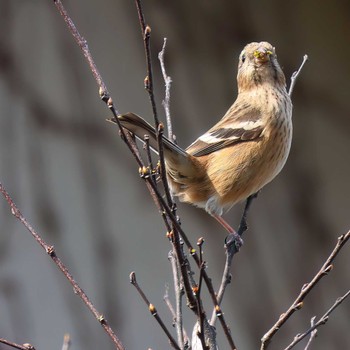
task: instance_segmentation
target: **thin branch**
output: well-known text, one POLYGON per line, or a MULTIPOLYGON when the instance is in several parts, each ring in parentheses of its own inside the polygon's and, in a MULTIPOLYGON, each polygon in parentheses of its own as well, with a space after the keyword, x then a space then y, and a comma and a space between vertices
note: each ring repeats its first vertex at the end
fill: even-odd
POLYGON ((61 1, 59 0, 54 0, 55 5, 63 18, 70 32, 81 49, 85 58, 87 59, 90 69, 101 91, 103 91, 104 95, 109 95, 107 88, 103 80, 93 59, 88 46, 87 42, 83 36, 81 36, 74 23, 68 14, 61 1))
POLYGON ((152 109, 155 127, 157 134, 158 147, 160 163, 160 173, 164 188, 165 193, 167 200, 168 204, 172 209, 174 204, 167 181, 166 174, 166 169, 164 155, 164 149, 162 140, 163 132, 163 124, 159 122, 158 114, 156 105, 154 92, 153 85, 153 75, 152 62, 150 42, 151 36, 151 30, 150 26, 145 24, 145 18, 141 4, 141 0, 135 0, 137 10, 141 29, 143 37, 144 46, 146 62, 147 70, 147 75, 145 79, 145 87, 148 93, 152 109))
MULTIPOLYGON (((169 293, 169 286, 167 283, 165 286, 165 292, 163 298, 163 299, 169 310, 173 318, 174 324, 176 321, 176 313, 174 308, 170 300, 169 293)), ((168 259, 172 262, 173 257, 173 253, 171 250, 168 255, 168 259)))
POLYGON ((116 120, 114 121, 118 124, 121 136, 124 141, 140 166, 142 166, 142 163, 134 153, 134 147, 130 143, 136 143, 127 138, 126 131, 122 128, 118 118, 119 113, 112 99, 109 94, 106 84, 105 84, 93 58, 89 49, 87 42, 79 32, 70 16, 68 14, 61 1, 59 0, 54 0, 56 7, 63 18, 71 34, 82 51, 84 56, 86 59, 93 75, 99 88, 99 94, 103 102, 105 102, 109 109, 110 109, 116 120))
POLYGON ((164 298, 164 299, 173 315, 174 322, 177 334, 177 337, 180 348, 183 349, 185 340, 184 339, 183 321, 182 314, 182 299, 184 292, 181 284, 180 269, 178 265, 178 259, 176 259, 176 254, 173 250, 169 252, 168 258, 171 263, 174 285, 175 299, 176 311, 173 309, 168 297, 168 289, 164 298))
POLYGON ((204 324, 206 317, 206 315, 203 308, 201 297, 201 293, 203 278, 203 272, 205 268, 205 263, 203 260, 203 252, 202 248, 204 243, 204 239, 202 237, 198 239, 197 245, 199 248, 200 273, 199 276, 198 286, 194 287, 194 292, 197 303, 198 314, 198 318, 197 322, 199 326, 198 328, 197 335, 199 337, 202 347, 203 350, 208 350, 208 346, 206 345, 204 328, 204 324))
POLYGON ((294 89, 294 87, 296 83, 296 81, 304 66, 308 59, 308 56, 306 54, 303 56, 303 60, 298 70, 293 73, 291 78, 291 82, 288 93, 289 95, 290 96, 291 96, 294 89))
POLYGON ((305 332, 296 336, 291 344, 284 349, 285 350, 289 350, 291 349, 303 339, 308 335, 313 332, 319 327, 322 325, 327 324, 325 323, 329 320, 329 316, 350 294, 350 290, 349 290, 341 297, 339 297, 326 313, 311 327, 305 332))
POLYGON ((22 345, 9 341, 3 338, 0 338, 0 343, 2 343, 7 345, 13 348, 21 350, 35 350, 35 349, 31 344, 27 343, 26 343, 22 345))
POLYGON ((261 342, 261 350, 265 350, 273 337, 292 315, 296 311, 302 308, 304 299, 323 277, 327 276, 329 272, 333 269, 332 263, 344 245, 346 244, 350 237, 350 231, 345 234, 339 237, 337 243, 335 247, 321 268, 309 283, 306 283, 302 288, 300 293, 292 304, 287 311, 282 314, 279 319, 267 333, 262 337, 261 342))
MULTIPOLYGON (((231 275, 232 261, 234 256, 238 251, 237 247, 235 243, 235 236, 230 235, 226 238, 225 247, 225 253, 226 257, 222 279, 217 295, 217 299, 218 305, 221 305, 227 285, 231 282, 231 275)), ((240 223, 238 231, 238 235, 242 236, 247 229, 248 228, 246 220, 247 220, 247 215, 253 200, 257 197, 257 193, 252 195, 247 198, 246 202, 240 223)), ((215 306, 214 308, 210 323, 213 326, 215 326, 217 313, 215 306)))
MULTIPOLYGON (((224 269, 222 279, 217 296, 217 302, 220 306, 227 286, 231 281, 231 275, 230 271, 231 271, 232 260, 236 252, 238 252, 236 246, 232 241, 229 245, 225 242, 225 253, 226 257, 224 269)), ((213 326, 215 326, 217 314, 215 306, 214 308, 210 323, 213 326)))
POLYGON ((57 255, 55 251, 53 246, 47 244, 42 238, 35 230, 26 219, 19 210, 11 197, 0 182, 0 191, 9 205, 11 209, 11 213, 22 223, 31 234, 37 242, 45 251, 65 276, 70 283, 73 287, 74 293, 78 295, 93 314, 105 330, 111 339, 118 350, 124 350, 124 347, 121 342, 116 335, 103 315, 98 312, 93 304, 88 297, 69 272, 67 268, 60 259, 57 255))
POLYGON ((163 101, 162 102, 163 107, 165 111, 166 118, 167 124, 168 137, 171 141, 175 141, 175 137, 173 134, 172 124, 170 110, 170 92, 172 80, 170 76, 167 75, 165 67, 164 59, 165 51, 167 40, 167 38, 164 38, 163 46, 161 51, 159 52, 158 56, 165 85, 165 96, 163 101))
MULTIPOLYGON (((307 344, 304 350, 308 350, 312 342, 316 337, 317 333, 317 329, 313 329, 315 330, 311 331, 309 339, 307 344)), ((315 323, 316 316, 314 316, 313 318, 312 316, 310 323, 311 323, 311 327, 313 327, 315 323)))
POLYGON ((134 271, 130 275, 130 282, 136 289, 148 307, 152 315, 156 320, 168 338, 170 343, 174 348, 178 350, 182 350, 176 342, 176 341, 171 334, 160 317, 154 305, 150 303, 148 299, 136 280, 136 275, 134 271))
POLYGON ((62 350, 69 350, 71 343, 71 338, 69 334, 68 333, 64 335, 63 345, 62 346, 62 350))

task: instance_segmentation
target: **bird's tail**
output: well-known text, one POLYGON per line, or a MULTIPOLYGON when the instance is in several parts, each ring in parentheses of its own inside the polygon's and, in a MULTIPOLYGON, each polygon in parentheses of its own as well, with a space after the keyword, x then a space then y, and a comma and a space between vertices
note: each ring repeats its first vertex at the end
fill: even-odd
MULTIPOLYGON (((140 141, 144 142, 145 135, 149 135, 149 143, 151 148, 158 154, 158 143, 155 128, 139 116, 130 112, 125 114, 118 116, 119 121, 123 127, 135 135, 140 141)), ((179 157, 178 161, 187 162, 189 157, 188 153, 164 136, 163 137, 163 142, 165 154, 166 159, 168 160, 179 157)), ((117 124, 116 118, 108 119, 111 122, 117 124)))
MULTIPOLYGON (((164 154, 166 162, 166 170, 170 187, 173 193, 181 197, 183 201, 189 201, 184 195, 186 190, 192 183, 197 181, 201 182, 205 176, 204 169, 196 158, 189 154, 167 138, 163 136, 164 154)), ((149 143, 151 148, 158 153, 158 143, 155 128, 148 123, 141 117, 133 113, 126 113, 128 114, 119 115, 118 119, 123 127, 135 135, 140 140, 144 143, 144 136, 149 135, 149 143)), ((116 124, 117 122, 115 118, 107 120, 116 124)))

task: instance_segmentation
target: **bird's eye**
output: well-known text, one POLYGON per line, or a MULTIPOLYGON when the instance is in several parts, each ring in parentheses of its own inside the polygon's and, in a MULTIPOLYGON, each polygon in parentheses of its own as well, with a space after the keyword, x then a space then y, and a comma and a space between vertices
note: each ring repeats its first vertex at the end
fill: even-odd
POLYGON ((244 63, 246 58, 245 53, 242 53, 241 58, 241 62, 244 63))

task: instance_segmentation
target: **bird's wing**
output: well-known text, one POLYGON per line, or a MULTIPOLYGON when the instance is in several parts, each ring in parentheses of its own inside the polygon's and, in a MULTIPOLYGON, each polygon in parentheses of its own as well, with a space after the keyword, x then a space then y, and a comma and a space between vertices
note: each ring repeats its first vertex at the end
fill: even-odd
POLYGON ((234 144, 255 140, 259 138, 264 130, 265 124, 262 118, 261 111, 246 104, 237 104, 236 101, 221 120, 209 130, 192 143, 186 150, 190 154, 197 157, 204 156, 234 144))

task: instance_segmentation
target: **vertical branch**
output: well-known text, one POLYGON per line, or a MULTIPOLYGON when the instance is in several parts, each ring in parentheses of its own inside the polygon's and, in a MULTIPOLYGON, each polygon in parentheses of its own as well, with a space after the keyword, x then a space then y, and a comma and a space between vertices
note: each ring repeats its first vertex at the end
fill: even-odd
POLYGON ((181 283, 180 269, 178 265, 178 259, 176 259, 175 252, 171 250, 168 257, 171 263, 172 270, 174 283, 175 299, 174 321, 177 333, 178 342, 181 349, 184 349, 184 332, 183 328, 182 307, 182 297, 184 293, 182 288, 181 283))
POLYGON ((150 26, 146 25, 143 11, 141 3, 141 0, 135 0, 136 5, 142 34, 144 45, 146 60, 147 71, 147 75, 145 79, 145 87, 149 94, 151 105, 155 123, 156 130, 158 130, 159 122, 155 100, 153 90, 153 75, 151 55, 150 46, 150 40, 151 30, 150 26))
POLYGON ((168 204, 171 208, 175 208, 167 181, 166 174, 166 169, 164 157, 164 149, 162 141, 163 131, 164 128, 162 123, 159 122, 154 93, 153 82, 153 76, 152 61, 150 44, 151 34, 151 30, 150 26, 145 24, 145 18, 140 0, 135 1, 136 4, 139 20, 143 38, 145 54, 147 71, 147 75, 144 81, 145 83, 145 87, 148 93, 152 109, 156 132, 158 144, 159 151, 160 169, 160 173, 164 188, 168 204))
POLYGON ((167 75, 165 67, 164 59, 165 51, 167 40, 165 37, 162 49, 158 54, 158 58, 160 62, 161 69, 165 85, 165 96, 163 101, 162 102, 165 111, 167 124, 168 136, 168 137, 171 141, 175 141, 175 135, 173 134, 171 117, 170 110, 170 90, 172 81, 171 77, 167 75))
MULTIPOLYGON (((200 340, 202 349, 205 350, 209 350, 209 349, 206 343, 204 327, 210 325, 206 324, 205 326, 206 315, 204 311, 201 298, 201 294, 203 278, 203 272, 205 268, 205 263, 203 260, 203 252, 202 248, 204 241, 202 237, 198 239, 197 245, 199 248, 200 273, 199 275, 198 286, 195 287, 194 292, 197 304, 198 314, 197 324, 194 326, 197 330, 196 335, 200 340)), ((208 342, 209 343, 215 343, 215 339, 214 341, 208 342)))

